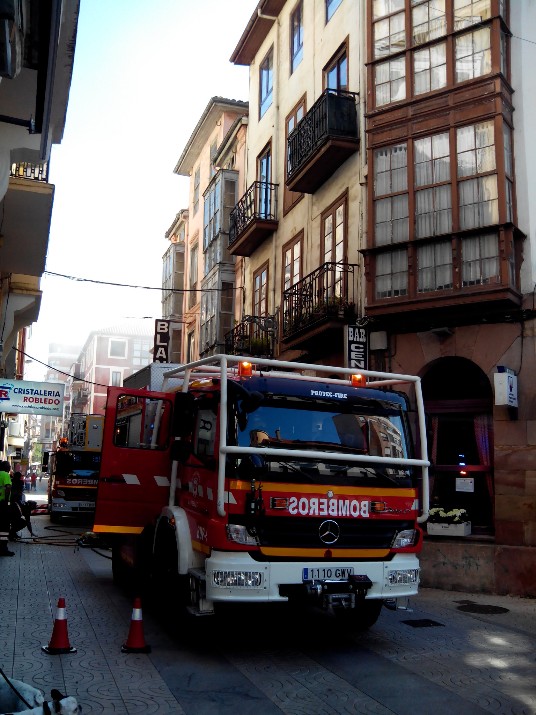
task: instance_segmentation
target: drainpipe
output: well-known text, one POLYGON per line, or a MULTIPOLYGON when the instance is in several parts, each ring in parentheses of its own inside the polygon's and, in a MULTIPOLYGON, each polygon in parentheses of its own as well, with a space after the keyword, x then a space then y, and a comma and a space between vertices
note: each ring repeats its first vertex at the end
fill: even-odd
MULTIPOLYGON (((281 90, 280 79, 281 54, 280 31, 280 24, 278 18, 274 18, 267 16, 262 16, 258 8, 258 16, 275 20, 277 29, 275 38, 276 48, 276 73, 275 78, 277 91, 276 94, 276 103, 274 107, 274 141, 273 146, 278 149, 277 138, 278 140, 279 116, 279 94, 281 90)), ((277 264, 276 241, 276 235, 273 233, 272 242, 272 261, 273 269, 272 273, 273 277, 272 282, 272 305, 273 315, 276 311, 276 277, 278 273, 276 269, 277 264)), ((274 178, 279 175, 274 169, 278 169, 279 161, 279 150, 273 152, 272 163, 272 175, 274 178)), ((278 191, 278 215, 280 210, 280 197, 278 191)), ((282 162, 283 172, 281 175, 284 180, 284 162, 282 162)), ((285 155, 285 148, 282 153, 285 155)))

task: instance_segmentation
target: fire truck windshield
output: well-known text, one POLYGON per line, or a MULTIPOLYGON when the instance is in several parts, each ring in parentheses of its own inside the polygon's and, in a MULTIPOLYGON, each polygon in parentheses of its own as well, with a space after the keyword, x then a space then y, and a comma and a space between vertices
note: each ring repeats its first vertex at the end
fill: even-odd
MULTIPOLYGON (((406 487, 412 471, 407 466, 377 462, 361 462, 329 461, 324 455, 328 452, 395 458, 409 458, 406 436, 404 412, 399 404, 376 400, 356 402, 349 400, 345 403, 329 400, 320 402, 300 397, 271 395, 266 397, 259 406, 236 421, 236 442, 239 446, 264 448, 319 451, 318 460, 287 457, 266 456, 262 458, 272 479, 287 480, 291 473, 294 482, 301 471, 305 481, 329 478, 330 482, 370 483, 372 479, 393 481, 406 487)), ((247 467, 247 458, 238 461, 243 462, 241 472, 247 467)))

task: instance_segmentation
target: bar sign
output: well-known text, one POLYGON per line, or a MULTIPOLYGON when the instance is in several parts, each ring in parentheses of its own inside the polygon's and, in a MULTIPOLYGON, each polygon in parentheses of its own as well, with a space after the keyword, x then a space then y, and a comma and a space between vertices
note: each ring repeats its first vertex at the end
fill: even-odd
POLYGON ((155 324, 154 346, 153 350, 154 362, 169 363, 170 326, 170 320, 155 319, 155 324))
POLYGON ((348 325, 346 331, 346 345, 347 367, 362 370, 368 369, 368 338, 366 328, 355 325, 348 325))

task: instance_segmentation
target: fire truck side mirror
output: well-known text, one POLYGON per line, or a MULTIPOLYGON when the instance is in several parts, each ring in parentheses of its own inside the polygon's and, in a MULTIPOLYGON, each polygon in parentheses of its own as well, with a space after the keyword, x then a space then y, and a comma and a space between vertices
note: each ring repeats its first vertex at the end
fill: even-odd
POLYGON ((172 425, 172 435, 179 437, 184 437, 190 435, 193 429, 195 413, 194 404, 194 397, 189 393, 178 392, 175 396, 172 425))

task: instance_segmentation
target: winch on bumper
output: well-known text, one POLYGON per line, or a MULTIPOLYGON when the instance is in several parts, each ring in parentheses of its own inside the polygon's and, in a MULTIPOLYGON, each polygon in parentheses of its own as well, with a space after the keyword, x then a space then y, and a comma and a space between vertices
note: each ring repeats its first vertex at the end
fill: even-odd
POLYGON ((357 599, 364 599, 368 591, 373 586, 372 582, 368 576, 351 574, 344 580, 312 579, 297 585, 281 586, 279 590, 281 595, 291 598, 308 598, 318 601, 323 608, 337 607, 350 608, 355 608, 357 599))

